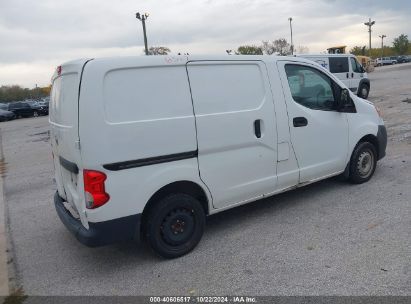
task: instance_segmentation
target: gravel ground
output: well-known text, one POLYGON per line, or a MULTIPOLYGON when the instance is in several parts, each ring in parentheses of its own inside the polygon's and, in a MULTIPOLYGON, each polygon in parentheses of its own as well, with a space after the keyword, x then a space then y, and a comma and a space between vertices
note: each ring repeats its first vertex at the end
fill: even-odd
POLYGON ((369 99, 373 101, 382 109, 388 128, 389 139, 387 155, 379 164, 374 177, 367 184, 351 185, 332 178, 306 187, 218 214, 208 219, 206 232, 198 247, 190 254, 176 260, 163 260, 154 256, 144 246, 128 243, 92 249, 83 246, 75 240, 58 219, 52 201, 55 188, 49 143, 47 117, 18 120, 0 124, 7 167, 5 182, 6 205, 15 273, 14 286, 22 287, 26 295, 224 295, 231 294, 268 295, 411 295, 411 217, 410 211, 411 189, 411 103, 402 101, 411 98, 411 63, 392 67, 382 67, 370 74, 372 88, 369 99))

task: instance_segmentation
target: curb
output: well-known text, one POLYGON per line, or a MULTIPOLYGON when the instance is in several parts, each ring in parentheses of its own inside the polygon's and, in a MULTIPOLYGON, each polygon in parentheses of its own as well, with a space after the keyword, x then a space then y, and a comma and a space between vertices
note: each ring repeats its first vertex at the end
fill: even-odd
MULTIPOLYGON (((8 296, 10 292, 9 283, 7 257, 7 247, 6 230, 5 211, 4 188, 4 182, 3 175, 0 168, 0 296, 8 296)), ((1 129, 0 132, 0 167, 4 166, 4 158, 2 146, 2 142, 1 129)))

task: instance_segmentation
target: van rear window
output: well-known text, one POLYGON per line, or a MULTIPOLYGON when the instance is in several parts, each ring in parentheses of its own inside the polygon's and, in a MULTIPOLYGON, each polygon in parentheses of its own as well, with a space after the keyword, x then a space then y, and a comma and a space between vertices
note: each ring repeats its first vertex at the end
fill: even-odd
POLYGON ((348 57, 330 57, 329 60, 330 68, 330 72, 333 73, 345 73, 349 72, 348 57))
POLYGON ((78 89, 79 91, 78 74, 76 73, 68 73, 70 74, 65 74, 55 79, 52 85, 50 100, 50 111, 49 113, 51 122, 66 126, 72 126, 77 125, 78 89))

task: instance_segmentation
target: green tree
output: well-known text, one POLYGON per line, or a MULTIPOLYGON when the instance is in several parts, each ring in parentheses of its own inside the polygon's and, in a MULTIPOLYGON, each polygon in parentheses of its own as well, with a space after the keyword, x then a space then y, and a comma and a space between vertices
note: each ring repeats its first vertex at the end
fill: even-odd
POLYGON ((365 56, 366 54, 366 46, 354 46, 350 51, 350 53, 358 56, 359 55, 365 56))
POLYGON ((283 56, 291 54, 291 46, 284 37, 273 41, 273 45, 275 50, 279 55, 283 56))
POLYGON ((393 46, 398 55, 402 55, 406 54, 408 50, 409 44, 408 36, 404 34, 401 34, 399 37, 395 38, 393 42, 393 46))
POLYGON ((253 45, 246 45, 238 47, 237 51, 239 54, 246 55, 263 55, 263 51, 262 51, 261 47, 253 45))
POLYGON ((160 46, 153 46, 149 48, 148 53, 150 55, 168 55, 171 51, 168 47, 160 46))

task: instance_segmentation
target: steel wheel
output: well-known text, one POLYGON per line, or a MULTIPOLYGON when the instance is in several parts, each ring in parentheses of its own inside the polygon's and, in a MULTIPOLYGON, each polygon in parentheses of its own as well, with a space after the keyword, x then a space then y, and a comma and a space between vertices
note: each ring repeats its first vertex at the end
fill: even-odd
POLYGON ((172 194, 159 200, 152 205, 147 215, 143 215, 145 223, 144 228, 146 238, 151 248, 159 255, 166 258, 174 258, 179 257, 189 252, 196 247, 202 236, 205 225, 205 213, 200 201, 189 195, 180 193, 178 194, 172 194))
POLYGON ((351 182, 359 184, 359 183, 363 183, 369 180, 375 172, 377 160, 377 154, 375 146, 369 142, 360 142, 353 151, 350 162, 350 168, 349 177, 351 182))
POLYGON ((367 178, 372 172, 372 171, 374 164, 374 156, 371 151, 368 150, 364 150, 360 155, 358 159, 357 165, 357 169, 360 176, 364 178, 367 178))
POLYGON ((189 240, 192 235, 194 231, 194 221, 193 210, 183 209, 174 209, 166 215, 162 223, 161 228, 161 234, 163 241, 170 245, 174 246, 183 244, 189 240))

